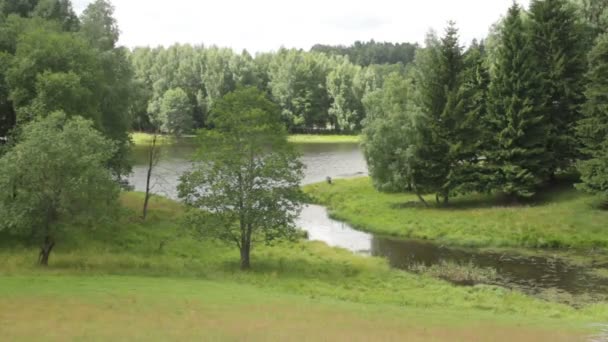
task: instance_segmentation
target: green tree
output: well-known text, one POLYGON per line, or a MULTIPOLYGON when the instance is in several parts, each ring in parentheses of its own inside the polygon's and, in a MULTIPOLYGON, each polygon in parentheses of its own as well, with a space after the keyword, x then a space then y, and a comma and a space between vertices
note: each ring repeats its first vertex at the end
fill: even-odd
POLYGON ((578 164, 578 168, 581 175, 582 183, 577 187, 589 192, 601 195, 604 201, 608 204, 608 33, 605 33, 598 38, 595 46, 589 55, 589 69, 587 75, 588 83, 585 91, 586 101, 583 108, 584 115, 577 128, 578 135, 583 143, 583 151, 585 159, 578 164))
POLYGON ((192 108, 188 96, 181 88, 169 89, 163 96, 160 105, 158 116, 158 120, 162 132, 173 134, 177 136, 191 132, 193 128, 192 108))
POLYGON ((327 90, 331 101, 331 105, 328 112, 330 119, 337 130, 352 131, 359 131, 361 128, 361 124, 365 114, 361 99, 363 95, 363 90, 360 81, 361 67, 354 65, 346 58, 339 60, 338 65, 327 75, 327 90))
POLYGON ((534 56, 530 37, 523 21, 520 7, 515 3, 509 10, 504 22, 500 36, 500 42, 497 48, 493 76, 490 86, 488 114, 486 120, 492 139, 484 152, 485 166, 491 178, 491 189, 505 193, 513 198, 532 196, 535 192, 537 187, 548 175, 546 146, 548 145, 548 133, 546 121, 542 112, 543 94, 538 91, 541 85, 539 72, 535 69, 534 56))
POLYGON ((36 6, 40 0, 0 0, 0 16, 6 16, 10 14, 14 14, 18 15, 22 17, 28 17, 33 10, 36 6))
POLYGON ((362 147, 369 167, 370 176, 375 187, 381 191, 396 192, 414 191, 418 195, 422 202, 426 203, 421 195, 428 190, 420 187, 426 185, 426 171, 420 157, 418 148, 420 136, 416 125, 421 113, 412 102, 412 86, 408 80, 396 73, 388 76, 384 83, 383 88, 375 90, 367 94, 363 100, 368 115, 364 123, 362 147))
POLYGON ((214 130, 202 130, 198 136, 200 147, 196 157, 199 162, 194 170, 184 174, 178 187, 180 197, 191 209, 191 217, 195 225, 201 232, 235 244, 240 250, 241 269, 250 269, 250 252, 255 241, 268 241, 281 236, 292 236, 295 231, 294 221, 299 213, 301 196, 300 183, 303 176, 302 165, 293 147, 288 144, 286 130, 280 121, 280 112, 276 105, 269 101, 262 92, 255 88, 240 88, 215 103, 210 118, 214 130))
POLYGON ((48 265, 49 256, 55 244, 55 235, 60 226, 60 222, 73 222, 77 219, 93 222, 106 215, 117 205, 118 187, 111 177, 106 165, 114 153, 115 144, 103 137, 93 126, 92 122, 79 117, 69 118, 63 113, 57 112, 43 118, 39 118, 24 127, 21 139, 7 154, 0 158, 0 228, 36 237, 42 240, 39 262, 43 265, 48 265))
POLYGON ((81 15, 81 26, 80 30, 83 36, 86 37, 91 45, 96 47, 102 51, 110 50, 116 47, 120 34, 117 22, 113 16, 114 12, 114 8, 109 1, 103 0, 96 0, 96 1, 88 5, 81 15))
POLYGON ((421 138, 419 142, 418 150, 426 169, 425 185, 419 182, 418 186, 436 194, 437 201, 441 201, 446 204, 461 182, 460 177, 463 173, 457 170, 476 157, 476 153, 472 145, 475 139, 473 126, 477 124, 470 117, 465 107, 465 97, 466 93, 462 91, 464 66, 464 59, 462 48, 459 44, 458 32, 454 23, 450 22, 443 37, 439 41, 432 33, 427 39, 426 47, 419 51, 415 60, 414 81, 417 91, 416 102, 423 115, 419 120, 418 129, 421 138))
POLYGON ((535 63, 531 68, 541 76, 542 82, 537 91, 543 95, 542 112, 544 113, 549 130, 549 138, 547 152, 549 156, 547 167, 552 176, 558 171, 568 169, 578 157, 578 147, 575 134, 575 124, 580 118, 580 107, 584 100, 583 91, 583 77, 586 65, 585 60, 584 32, 579 22, 575 8, 566 0, 533 0, 530 6, 531 25, 530 26, 535 63))
POLYGON ((33 15, 49 20, 53 20, 59 22, 63 30, 68 31, 77 31, 79 28, 79 20, 72 7, 71 0, 40 0, 32 12, 33 15))

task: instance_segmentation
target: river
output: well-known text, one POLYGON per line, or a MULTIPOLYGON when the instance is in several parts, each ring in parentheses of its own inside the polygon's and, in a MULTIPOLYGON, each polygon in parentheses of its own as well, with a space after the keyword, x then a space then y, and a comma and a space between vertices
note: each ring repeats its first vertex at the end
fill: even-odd
MULTIPOLYGON (((561 296, 580 295, 602 296, 608 293, 608 279, 596 276, 588 269, 565 262, 561 259, 542 256, 524 256, 512 253, 507 254, 503 253, 483 252, 473 249, 450 248, 425 241, 403 240, 383 237, 358 231, 346 224, 331 219, 323 206, 309 205, 304 207, 297 223, 303 229, 307 231, 309 239, 322 241, 331 246, 344 248, 361 255, 386 257, 392 267, 406 270, 417 264, 429 266, 446 261, 478 267, 495 269, 499 277, 492 284, 518 289, 531 294, 537 294, 551 290, 561 296)), ((328 177, 339 178, 362 176, 367 174, 367 166, 362 153, 357 144, 349 143, 333 143, 331 144, 301 144, 296 146, 302 154, 302 160, 306 168, 303 184, 308 184, 323 181, 328 177)), ((154 172, 153 181, 155 193, 171 198, 176 198, 176 188, 180 175, 191 167, 190 157, 196 148, 191 143, 185 141, 177 144, 163 147, 162 157, 154 172)), ((135 167, 129 181, 138 191, 144 191, 147 168, 146 163, 146 148, 137 148, 134 153, 135 167)))

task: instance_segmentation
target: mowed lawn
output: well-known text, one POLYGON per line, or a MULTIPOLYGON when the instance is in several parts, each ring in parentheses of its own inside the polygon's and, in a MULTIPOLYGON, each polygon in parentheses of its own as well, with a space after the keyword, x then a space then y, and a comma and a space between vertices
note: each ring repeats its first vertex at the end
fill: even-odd
POLYGON ((542 192, 529 202, 518 205, 506 205, 496 198, 486 195, 472 195, 453 198, 447 208, 437 208, 431 195, 426 198, 432 206, 425 208, 414 194, 389 194, 376 191, 373 187, 370 179, 366 177, 346 180, 336 180, 334 184, 320 183, 306 186, 305 191, 312 196, 314 201, 329 208, 332 217, 345 221, 362 230, 375 233, 408 238, 427 239, 450 245, 482 247, 575 248, 583 249, 594 248, 604 249, 608 247, 608 211, 597 210, 592 206, 593 198, 574 189, 572 185, 564 185, 542 192))
POLYGON ((584 341, 594 331, 562 321, 545 320, 539 328, 539 322, 500 316, 469 314, 447 310, 426 310, 402 308, 386 305, 368 305, 285 294, 236 283, 181 279, 108 276, 37 275, 2 277, 0 283, 0 337, 3 341, 128 340, 155 341, 174 340, 325 341, 584 341))

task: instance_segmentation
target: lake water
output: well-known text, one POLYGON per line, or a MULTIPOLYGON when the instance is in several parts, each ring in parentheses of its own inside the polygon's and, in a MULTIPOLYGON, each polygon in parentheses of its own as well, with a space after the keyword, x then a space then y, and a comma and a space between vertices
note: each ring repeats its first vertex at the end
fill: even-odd
MULTIPOLYGON (((358 231, 344 223, 330 219, 324 207, 314 205, 304 206, 297 224, 308 233, 309 239, 322 241, 331 246, 344 248, 358 254, 386 257, 393 268, 406 269, 417 263, 429 266, 445 261, 463 264, 471 264, 478 267, 495 269, 499 277, 493 284, 509 287, 514 287, 532 294, 536 294, 548 289, 567 294, 608 294, 608 279, 595 276, 585 268, 573 266, 559 259, 536 256, 522 256, 511 254, 480 252, 473 249, 464 249, 450 248, 427 242, 386 238, 358 231)), ((367 175, 367 166, 362 153, 357 144, 349 143, 338 144, 308 144, 296 145, 302 154, 302 160, 306 167, 303 183, 307 184, 323 181, 328 177, 341 178, 367 175)), ((186 142, 163 147, 163 155, 154 172, 154 193, 176 199, 176 187, 180 175, 191 167, 190 158, 196 148, 191 144, 186 142)), ((135 149, 134 157, 135 161, 134 172, 130 178, 130 183, 139 191, 145 191, 146 163, 146 148, 135 149)))

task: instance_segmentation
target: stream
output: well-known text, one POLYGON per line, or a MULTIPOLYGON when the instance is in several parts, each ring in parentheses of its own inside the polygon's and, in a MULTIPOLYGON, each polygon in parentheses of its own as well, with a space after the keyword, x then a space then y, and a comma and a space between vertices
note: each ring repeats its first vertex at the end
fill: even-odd
MULTIPOLYGON (((331 246, 340 247, 361 255, 385 257, 393 268, 409 270, 414 265, 432 266, 444 262, 473 266, 477 268, 490 268, 496 271, 497 279, 487 283, 521 290, 534 295, 549 291, 566 296, 583 295, 598 298, 608 294, 608 278, 594 275, 589 268, 572 265, 558 258, 501 253, 448 247, 425 241, 405 240, 383 237, 355 230, 347 224, 331 219, 325 207, 314 205, 306 205, 297 221, 298 226, 307 232, 309 239, 321 241, 331 246)), ((332 143, 330 144, 301 144, 296 146, 302 152, 302 160, 306 168, 303 185, 323 181, 328 177, 343 178, 367 175, 367 165, 358 144, 348 143, 332 143)), ((175 199, 179 176, 191 167, 190 157, 196 148, 186 141, 177 144, 163 147, 163 155, 155 170, 153 178, 154 193, 175 199)), ((147 168, 146 163, 146 148, 139 148, 134 151, 135 166, 129 180, 137 191, 144 191, 147 168)))

